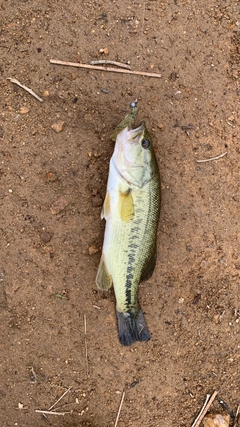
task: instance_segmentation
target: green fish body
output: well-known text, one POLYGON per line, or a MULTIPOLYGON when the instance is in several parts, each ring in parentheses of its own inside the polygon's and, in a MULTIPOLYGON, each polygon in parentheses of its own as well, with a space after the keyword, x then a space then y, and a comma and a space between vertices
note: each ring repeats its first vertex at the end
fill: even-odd
POLYGON ((136 341, 150 340, 150 335, 143 314, 138 301, 138 288, 141 281, 146 280, 152 275, 156 260, 156 238, 160 207, 160 180, 158 167, 152 144, 151 138, 147 130, 144 121, 137 129, 130 129, 136 115, 135 109, 119 124, 114 152, 110 162, 107 191, 101 216, 106 222, 104 240, 101 259, 96 279, 97 287, 103 290, 107 290, 113 285, 115 294, 119 336, 120 342, 124 345, 129 345, 136 341))

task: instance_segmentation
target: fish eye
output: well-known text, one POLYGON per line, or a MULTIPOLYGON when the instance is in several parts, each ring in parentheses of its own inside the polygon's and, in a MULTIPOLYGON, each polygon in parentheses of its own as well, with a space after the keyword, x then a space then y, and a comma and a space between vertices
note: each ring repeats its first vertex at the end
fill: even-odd
POLYGON ((150 141, 146 139, 143 139, 141 143, 141 144, 144 149, 148 149, 150 146, 150 141))

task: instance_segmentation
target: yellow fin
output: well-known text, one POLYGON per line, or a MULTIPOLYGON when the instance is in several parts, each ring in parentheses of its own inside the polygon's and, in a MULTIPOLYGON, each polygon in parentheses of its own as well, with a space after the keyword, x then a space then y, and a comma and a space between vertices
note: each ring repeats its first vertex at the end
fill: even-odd
POLYGON ((105 197, 104 203, 103 206, 101 213, 101 219, 105 218, 106 219, 110 212, 110 195, 108 192, 105 197))
POLYGON ((106 266, 104 258, 104 255, 102 254, 98 270, 96 278, 96 284, 98 288, 104 291, 104 290, 108 290, 112 285, 112 277, 109 273, 106 266))
POLYGON ((131 190, 130 189, 125 192, 121 192, 120 190, 119 197, 119 212, 121 219, 125 222, 129 222, 133 220, 135 211, 134 210, 134 205, 133 198, 131 192, 131 190))

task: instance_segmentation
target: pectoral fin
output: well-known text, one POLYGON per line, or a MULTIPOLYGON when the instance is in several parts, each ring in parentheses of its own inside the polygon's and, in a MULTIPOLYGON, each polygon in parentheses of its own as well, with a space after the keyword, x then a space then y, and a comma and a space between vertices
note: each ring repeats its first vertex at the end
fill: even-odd
POLYGON ((110 213, 110 196, 108 192, 105 197, 105 198, 103 206, 101 213, 101 219, 105 218, 106 220, 107 218, 110 213))
POLYGON ((130 188, 128 191, 119 193, 119 212, 121 219, 125 222, 129 222, 133 220, 135 211, 134 210, 134 204, 133 199, 130 188))
POLYGON ((149 279, 152 275, 155 267, 156 261, 156 247, 151 256, 151 257, 148 262, 142 273, 141 277, 141 281, 145 281, 149 279))
POLYGON ((104 290, 108 290, 112 285, 112 277, 109 273, 106 266, 104 258, 104 255, 102 254, 98 270, 96 278, 96 284, 98 288, 104 291, 104 290))

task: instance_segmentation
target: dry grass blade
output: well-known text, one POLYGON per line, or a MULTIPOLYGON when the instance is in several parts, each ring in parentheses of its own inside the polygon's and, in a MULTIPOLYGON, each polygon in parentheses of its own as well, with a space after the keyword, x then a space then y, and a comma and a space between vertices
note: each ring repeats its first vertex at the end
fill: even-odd
POLYGON ((59 412, 44 410, 35 410, 35 412, 47 415, 60 415, 58 416, 62 415, 61 416, 68 414, 71 414, 72 412, 73 411, 63 412, 59 412))
POLYGON ((51 411, 67 393, 71 390, 72 386, 68 388, 60 397, 48 410, 49 411, 51 411))
POLYGON ((97 66, 85 64, 75 63, 58 60, 50 60, 50 63, 60 65, 70 66, 87 69, 94 70, 98 70, 111 72, 120 73, 130 74, 144 76, 156 78, 160 78, 162 77, 160 74, 136 71, 121 69, 107 67, 97 66))
POLYGON ((213 396, 207 395, 207 396, 203 406, 200 412, 194 422, 191 426, 192 427, 199 427, 199 424, 200 426, 202 420, 209 409, 214 400, 218 394, 220 392, 217 390, 211 395, 213 396))
POLYGON ((117 427, 118 422, 120 415, 120 414, 122 407, 125 395, 125 391, 123 391, 121 400, 118 411, 116 419, 114 426, 115 427, 117 427))
POLYGON ((13 83, 14 83, 25 90, 37 99, 38 101, 43 102, 43 99, 38 96, 33 90, 22 84, 16 79, 14 78, 6 78, 9 80, 13 83))
POLYGON ((240 403, 237 408, 237 409, 234 421, 233 427, 237 427, 238 425, 238 417, 240 410, 240 403))
POLYGON ((199 160, 196 161, 199 163, 208 162, 210 161, 217 160, 223 157, 228 153, 226 152, 223 153, 215 157, 207 159, 199 160))
POLYGON ((72 413, 72 411, 68 412, 60 412, 52 411, 52 410, 67 393, 71 390, 72 386, 68 388, 59 398, 48 410, 35 410, 35 412, 43 414, 43 416, 47 419, 46 415, 63 415, 67 414, 72 413))
POLYGON ((197 417, 191 427, 195 427, 204 410, 205 410, 205 408, 209 400, 211 395, 209 394, 207 394, 205 401, 197 417))
POLYGON ((88 359, 88 355, 87 338, 87 329, 86 314, 84 314, 84 325, 85 341, 85 351, 86 365, 86 369, 87 377, 89 376, 88 359))

